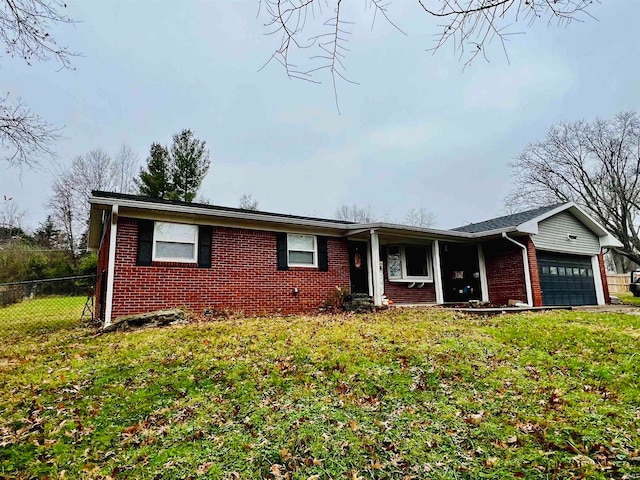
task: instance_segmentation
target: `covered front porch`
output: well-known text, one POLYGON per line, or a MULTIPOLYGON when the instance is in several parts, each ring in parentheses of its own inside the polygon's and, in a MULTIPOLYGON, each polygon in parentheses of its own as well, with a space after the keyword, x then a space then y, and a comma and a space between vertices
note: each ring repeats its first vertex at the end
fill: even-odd
POLYGON ((489 302, 487 277, 482 246, 476 241, 435 229, 404 228, 395 224, 381 227, 360 230, 352 233, 348 238, 351 287, 352 293, 367 293, 372 296, 375 305, 380 306, 389 301, 397 305, 461 304, 474 300, 489 302))

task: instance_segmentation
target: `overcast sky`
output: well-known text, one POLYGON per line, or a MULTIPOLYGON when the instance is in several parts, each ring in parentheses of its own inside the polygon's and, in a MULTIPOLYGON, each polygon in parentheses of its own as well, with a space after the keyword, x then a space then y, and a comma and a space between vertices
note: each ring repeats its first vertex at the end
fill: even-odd
MULTIPOLYGON (((217 1, 68 1, 68 14, 79 23, 54 31, 57 41, 84 55, 74 60, 74 71, 60 71, 53 61, 28 67, 11 58, 0 58, 0 90, 21 98, 45 119, 64 128, 64 139, 55 146, 60 165, 69 164, 73 158, 97 147, 113 154, 126 142, 144 162, 152 142, 170 143, 172 135, 186 127, 207 142, 213 160, 200 193, 213 204, 236 206, 242 193, 252 193, 262 210, 332 218, 339 204, 371 204, 377 214, 389 220, 401 220, 409 208, 424 207, 436 215, 438 228, 448 228, 502 214, 504 197, 512 190, 509 164, 529 142, 541 139, 554 122, 609 117, 622 110, 640 110, 640 8, 635 0, 604 2, 590 11, 597 18, 559 28, 540 22, 531 29, 517 25, 511 29, 528 33, 510 37, 508 63, 497 42, 489 50, 490 64, 480 59, 464 70, 449 46, 434 55, 430 53, 438 22, 424 14, 415 1, 396 2, 388 7, 391 18, 407 33, 406 37, 379 19, 371 30, 372 12, 361 9, 346 12, 354 22, 346 65, 348 78, 360 84, 337 83, 341 115, 337 113, 330 77, 320 74, 321 85, 289 80, 280 66, 274 63, 260 70, 278 44, 279 37, 265 35, 264 16, 258 16, 257 0, 217 1)), ((27 212, 26 225, 31 228, 46 218, 46 203, 55 166, 45 164, 39 171, 9 169, 0 162, 0 194, 12 197, 27 212)))

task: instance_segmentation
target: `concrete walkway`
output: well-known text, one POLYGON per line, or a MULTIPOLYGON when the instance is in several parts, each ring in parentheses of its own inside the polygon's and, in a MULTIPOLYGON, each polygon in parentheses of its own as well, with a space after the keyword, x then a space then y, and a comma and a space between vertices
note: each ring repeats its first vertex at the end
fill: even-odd
POLYGON ((560 310, 569 310, 590 312, 597 313, 601 312, 606 313, 622 313, 636 315, 640 315, 640 306, 622 304, 616 305, 571 306, 522 307, 497 307, 485 308, 481 307, 477 308, 465 307, 448 307, 435 304, 421 303, 419 304, 392 304, 392 308, 436 308, 447 311, 452 311, 476 314, 481 315, 494 315, 504 313, 513 313, 531 311, 560 310))

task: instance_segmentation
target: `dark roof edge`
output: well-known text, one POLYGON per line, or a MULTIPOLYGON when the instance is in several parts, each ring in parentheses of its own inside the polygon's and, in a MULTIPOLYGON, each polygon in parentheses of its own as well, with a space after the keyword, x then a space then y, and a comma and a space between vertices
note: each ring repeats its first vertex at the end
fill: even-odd
POLYGON ((98 198, 121 200, 150 203, 171 206, 202 209, 218 212, 236 213, 256 217, 263 217, 272 219, 276 218, 284 220, 288 219, 315 222, 329 223, 334 224, 339 228, 342 227, 348 228, 349 225, 358 225, 354 222, 332 219, 320 218, 253 210, 222 206, 193 202, 188 202, 148 197, 137 195, 109 192, 94 190, 92 196, 89 200, 90 203, 101 203, 93 200, 98 198))
POLYGON ((194 203, 172 200, 160 199, 128 194, 106 192, 97 190, 92 192, 89 203, 93 205, 118 205, 122 207, 145 209, 160 210, 164 207, 169 211, 186 214, 207 215, 216 215, 250 221, 260 221, 304 226, 328 229, 343 230, 346 235, 351 231, 363 229, 382 230, 394 230, 398 232, 473 240, 478 240, 499 235, 503 232, 516 232, 516 228, 512 226, 478 232, 470 232, 436 229, 381 222, 365 223, 367 224, 345 221, 250 210, 199 203, 194 203))

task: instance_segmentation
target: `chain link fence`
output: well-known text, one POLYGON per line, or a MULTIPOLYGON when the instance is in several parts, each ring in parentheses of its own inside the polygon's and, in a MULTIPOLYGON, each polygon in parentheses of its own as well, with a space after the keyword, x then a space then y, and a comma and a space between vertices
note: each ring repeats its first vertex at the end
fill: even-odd
POLYGON ((0 337, 28 335, 58 330, 73 327, 82 323, 91 324, 95 319, 94 292, 96 275, 86 275, 51 279, 27 281, 0 284, 0 337))

